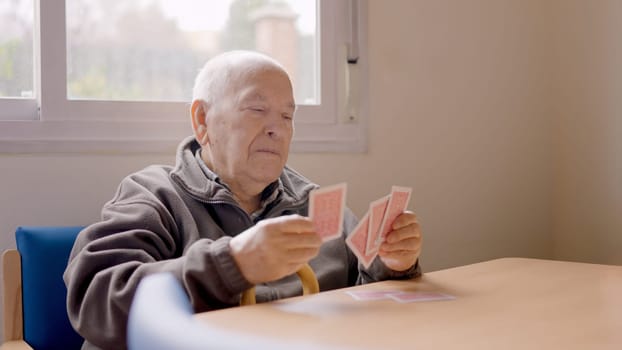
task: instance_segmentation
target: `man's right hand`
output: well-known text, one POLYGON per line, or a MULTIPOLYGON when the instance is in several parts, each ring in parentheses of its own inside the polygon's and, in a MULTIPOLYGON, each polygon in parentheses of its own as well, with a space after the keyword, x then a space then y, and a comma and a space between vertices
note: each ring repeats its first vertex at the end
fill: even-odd
POLYGON ((273 281, 294 273, 318 254, 322 241, 315 231, 314 227, 310 219, 299 215, 291 215, 263 220, 230 240, 231 253, 243 275, 250 283, 255 284, 273 281))

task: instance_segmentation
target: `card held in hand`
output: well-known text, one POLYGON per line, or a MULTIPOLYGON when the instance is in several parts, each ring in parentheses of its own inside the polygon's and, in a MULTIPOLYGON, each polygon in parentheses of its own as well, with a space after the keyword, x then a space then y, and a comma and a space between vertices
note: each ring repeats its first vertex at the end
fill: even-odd
POLYGON ((340 237, 342 233, 347 185, 344 183, 325 187, 311 191, 309 201, 309 216, 313 223, 317 233, 321 236, 322 240, 326 241, 340 237))
POLYGON ((376 254, 367 254, 365 253, 368 236, 369 218, 370 216, 368 211, 354 229, 348 236, 346 240, 346 243, 350 249, 355 255, 360 263, 367 269, 371 264, 376 256, 376 254))
POLYGON ((388 233, 392 231, 392 226, 396 218, 406 210, 408 206, 412 189, 405 187, 393 186, 390 197, 380 229, 380 234, 377 236, 375 244, 376 250, 383 243, 388 233))
POLYGON ((388 204, 390 198, 390 194, 381 198, 370 203, 369 211, 370 215, 369 231, 366 245, 365 254, 376 254, 378 250, 376 244, 376 242, 380 234, 380 229, 388 204))

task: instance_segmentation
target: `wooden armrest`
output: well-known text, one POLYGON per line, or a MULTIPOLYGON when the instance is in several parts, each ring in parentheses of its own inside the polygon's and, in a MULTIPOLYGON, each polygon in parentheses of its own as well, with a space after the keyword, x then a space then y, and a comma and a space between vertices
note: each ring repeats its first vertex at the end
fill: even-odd
POLYGON ((22 317, 22 297, 21 274, 21 264, 19 252, 13 249, 4 251, 2 258, 2 264, 3 274, 2 278, 3 298, 2 302, 3 308, 3 322, 4 342, 19 340, 23 340, 22 317))
POLYGON ((11 249, 4 252, 2 256, 3 281, 3 303, 4 341, 0 348, 0 350, 34 350, 31 346, 23 340, 22 323, 21 275, 21 265, 20 256, 17 250, 11 249))
MULTIPOLYGON (((304 264, 297 273, 297 274, 302 284, 303 291, 303 295, 315 294, 319 292, 319 284, 315 275, 309 264, 304 264)), ((252 305, 256 303, 255 292, 255 288, 254 286, 242 293, 240 305, 252 305)))
POLYGON ((35 350, 23 340, 12 340, 14 341, 9 341, 4 343, 0 346, 0 350, 35 350))

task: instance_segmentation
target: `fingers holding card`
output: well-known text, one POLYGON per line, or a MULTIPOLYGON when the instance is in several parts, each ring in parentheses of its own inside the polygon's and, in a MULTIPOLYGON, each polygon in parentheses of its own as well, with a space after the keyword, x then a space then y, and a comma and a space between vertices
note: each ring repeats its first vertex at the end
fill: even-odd
MULTIPOLYGON (((412 188, 393 186, 390 194, 370 203, 369 210, 346 239, 346 244, 355 255, 364 268, 368 268, 377 256, 381 245, 392 228, 394 220, 408 208, 412 188)), ((324 242, 341 237, 343 229, 344 214, 347 188, 345 183, 324 187, 311 191, 309 199, 309 216, 317 233, 324 242)))
POLYGON ((380 234, 377 235, 375 243, 376 249, 382 244, 390 231, 392 231, 392 225, 396 218, 407 209, 410 200, 411 188, 393 186, 390 197, 380 229, 380 234))
POLYGON ((385 239, 387 235, 392 229, 392 225, 396 218, 406 210, 409 203, 412 188, 393 186, 391 194, 383 197, 370 203, 369 210, 348 237, 346 242, 364 268, 368 268, 378 254, 380 246, 385 239))

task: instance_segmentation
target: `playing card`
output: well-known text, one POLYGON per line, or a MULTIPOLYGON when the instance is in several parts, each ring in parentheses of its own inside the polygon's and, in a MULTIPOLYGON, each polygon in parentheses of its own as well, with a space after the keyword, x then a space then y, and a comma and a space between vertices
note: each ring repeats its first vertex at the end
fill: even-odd
POLYGON ((348 236, 346 240, 346 243, 351 250, 356 256, 359 262, 366 268, 370 266, 374 259, 376 255, 374 254, 365 255, 365 249, 367 241, 369 221, 369 212, 364 215, 364 216, 357 225, 354 229, 348 236))
POLYGON ((393 186, 390 197, 381 226, 380 231, 375 243, 376 249, 383 243, 387 235, 392 229, 392 224, 398 216, 407 209, 411 193, 411 188, 393 186))
POLYGON ((370 212, 369 232, 367 238, 366 246, 365 251, 366 254, 373 254, 377 253, 376 245, 375 243, 378 238, 380 234, 380 229, 390 197, 390 194, 371 203, 370 202, 369 214, 370 212))
POLYGON ((398 302, 403 303, 416 302, 431 301, 435 301, 452 300, 456 298, 451 295, 441 293, 433 292, 422 292, 407 292, 396 294, 392 294, 388 295, 388 297, 398 302))
POLYGON ((317 233, 321 236, 323 241, 326 241, 340 237, 342 232, 346 195, 346 183, 339 184, 318 189, 311 191, 309 202, 309 216, 313 223, 317 233))
POLYGON ((378 291, 374 290, 356 290, 354 291, 347 291, 345 292, 355 299, 363 301, 368 300, 376 300, 389 299, 391 294, 397 294, 404 293, 401 291, 379 290, 378 291))

